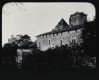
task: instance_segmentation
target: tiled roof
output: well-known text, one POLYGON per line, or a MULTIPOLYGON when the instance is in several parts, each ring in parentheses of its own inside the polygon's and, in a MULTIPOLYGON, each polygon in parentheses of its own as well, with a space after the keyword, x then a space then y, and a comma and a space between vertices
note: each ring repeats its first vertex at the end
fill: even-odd
MULTIPOLYGON (((55 29, 52 30, 52 31, 41 34, 35 37, 37 37, 46 35, 53 34, 62 32, 69 31, 79 29, 83 27, 84 27, 84 25, 80 25, 72 26, 70 27, 63 18, 62 18, 55 28, 55 29)), ((73 14, 69 17, 76 15, 76 14, 85 15, 87 16, 87 14, 85 14, 82 12, 77 12, 73 14)))
POLYGON ((63 29, 57 30, 55 30, 41 34, 36 36, 37 37, 46 35, 58 33, 68 31, 79 29, 84 27, 84 25, 75 25, 77 26, 67 27, 63 29))

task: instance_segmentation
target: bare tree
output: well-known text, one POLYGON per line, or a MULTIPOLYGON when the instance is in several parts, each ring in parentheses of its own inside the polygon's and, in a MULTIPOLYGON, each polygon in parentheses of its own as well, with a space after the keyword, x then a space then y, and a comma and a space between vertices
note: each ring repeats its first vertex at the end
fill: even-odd
POLYGON ((25 11, 26 9, 24 7, 24 3, 22 2, 9 2, 11 3, 7 3, 3 6, 2 10, 2 14, 9 15, 12 13, 8 11, 8 8, 13 7, 17 7, 15 8, 19 11, 25 11))

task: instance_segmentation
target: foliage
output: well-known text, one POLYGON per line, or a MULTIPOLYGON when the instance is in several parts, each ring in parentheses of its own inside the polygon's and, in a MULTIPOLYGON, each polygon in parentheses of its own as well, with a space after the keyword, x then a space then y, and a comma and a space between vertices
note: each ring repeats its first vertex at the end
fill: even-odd
POLYGON ((2 61, 3 63, 11 61, 9 62, 13 62, 13 60, 15 64, 16 59, 15 61, 17 54, 17 49, 20 48, 34 48, 34 46, 36 46, 31 40, 30 36, 26 35, 18 35, 15 37, 12 35, 10 39, 8 39, 8 43, 5 43, 3 47, 2 48, 2 61))
POLYGON ((15 56, 17 55, 16 48, 17 50, 17 45, 13 45, 9 43, 6 43, 2 49, 2 61, 3 65, 5 63, 10 63, 8 62, 13 63, 17 62, 15 60, 15 56))
POLYGON ((95 59, 96 60, 94 56, 94 58, 92 57, 87 56, 84 52, 82 48, 82 47, 77 44, 70 44, 73 46, 62 45, 61 47, 57 47, 53 49, 49 49, 46 51, 44 51, 44 52, 37 49, 33 49, 34 53, 30 55, 28 55, 24 61, 23 60, 22 67, 26 69, 25 67, 28 66, 29 68, 29 64, 32 68, 35 64, 35 66, 42 65, 57 65, 59 66, 64 65, 66 69, 67 68, 72 69, 74 68, 82 70, 84 69, 85 70, 89 70, 87 69, 91 70, 95 69, 96 65, 95 59))
POLYGON ((19 49, 20 48, 30 48, 34 47, 34 44, 31 40, 30 36, 26 35, 17 35, 16 37, 12 36, 11 37, 8 42, 12 45, 17 45, 19 49))
POLYGON ((11 59, 12 56, 13 61, 15 60, 16 52, 17 48, 21 48, 28 49, 32 48, 32 54, 27 55, 25 59, 23 60, 22 65, 22 69, 26 69, 28 65, 29 69, 33 69, 34 67, 38 68, 37 67, 41 68, 40 67, 39 65, 57 65, 58 63, 58 66, 64 65, 66 69, 67 67, 67 70, 69 66, 69 69, 75 69, 73 68, 84 70, 91 70, 89 69, 94 70, 96 67, 96 53, 95 55, 96 47, 96 32, 95 27, 97 26, 93 23, 95 22, 91 22, 91 26, 89 23, 86 24, 84 29, 82 30, 82 34, 81 36, 84 42, 83 44, 79 45, 76 43, 72 43, 68 46, 69 45, 63 45, 60 47, 56 46, 56 48, 52 49, 51 48, 46 51, 40 51, 37 47, 36 42, 32 42, 30 36, 26 35, 18 35, 15 37, 13 36, 10 38, 8 43, 4 45, 4 47, 2 49, 3 53, 2 55, 11 59))
POLYGON ((82 35, 81 35, 84 42, 82 45, 83 48, 86 54, 90 56, 96 56, 96 26, 95 21, 91 21, 91 22, 86 23, 85 27, 82 31, 82 35))

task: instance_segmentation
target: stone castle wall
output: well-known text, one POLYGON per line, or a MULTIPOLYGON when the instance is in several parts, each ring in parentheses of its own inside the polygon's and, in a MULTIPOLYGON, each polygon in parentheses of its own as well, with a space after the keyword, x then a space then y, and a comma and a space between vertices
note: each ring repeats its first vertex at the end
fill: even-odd
MULTIPOLYGON (((80 37, 82 32, 81 29, 77 28, 79 29, 74 28, 77 30, 74 30, 71 28, 79 26, 77 27, 81 27, 80 26, 85 24, 87 21, 87 15, 82 12, 81 13, 77 12, 76 13, 70 16, 69 21, 69 26, 71 29, 71 31, 66 31, 61 33, 46 35, 37 37, 37 45, 39 49, 43 50, 47 50, 49 48, 56 47, 54 46, 59 46, 67 44, 67 45, 71 43, 71 42, 75 42, 79 44, 82 43, 82 38, 80 37)), ((66 23, 63 19, 58 23, 61 23, 61 28, 63 28, 64 24, 63 26, 63 23, 67 24, 66 23)), ((67 27, 65 26, 65 28, 69 28, 67 27)), ((60 25, 58 26, 59 28, 60 26, 60 25)))
POLYGON ((82 14, 82 15, 78 13, 75 13, 75 14, 71 16, 69 20, 69 24, 70 26, 74 26, 83 24, 87 22, 87 15, 86 14, 82 14))
POLYGON ((79 29, 77 30, 68 31, 64 32, 55 34, 46 35, 42 36, 39 36, 37 39, 37 45, 39 49, 43 50, 47 50, 49 48, 56 47, 54 46, 59 46, 67 44, 68 45, 72 42, 73 42, 74 39, 75 41, 75 42, 79 44, 82 43, 81 34, 81 29, 79 29))

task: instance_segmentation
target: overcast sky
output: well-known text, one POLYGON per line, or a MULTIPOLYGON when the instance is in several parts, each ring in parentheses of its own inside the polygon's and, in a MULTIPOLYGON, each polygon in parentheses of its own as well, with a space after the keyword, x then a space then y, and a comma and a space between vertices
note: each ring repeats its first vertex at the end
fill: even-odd
POLYGON ((67 23, 69 23, 69 19, 70 15, 76 12, 76 11, 80 12, 84 11, 83 12, 88 15, 87 19, 89 20, 93 20, 93 17, 95 17, 95 9, 94 5, 93 5, 90 3, 24 3, 20 4, 22 3, 17 3, 17 5, 13 3, 8 3, 4 5, 2 9, 2 44, 6 43, 8 42, 8 38, 12 37, 10 36, 12 35, 16 36, 18 34, 23 34, 21 35, 28 34, 31 38, 33 42, 34 40, 35 42, 36 38, 35 36, 39 35, 39 34, 47 32, 52 30, 57 24, 61 19, 62 18, 64 18, 67 23))

